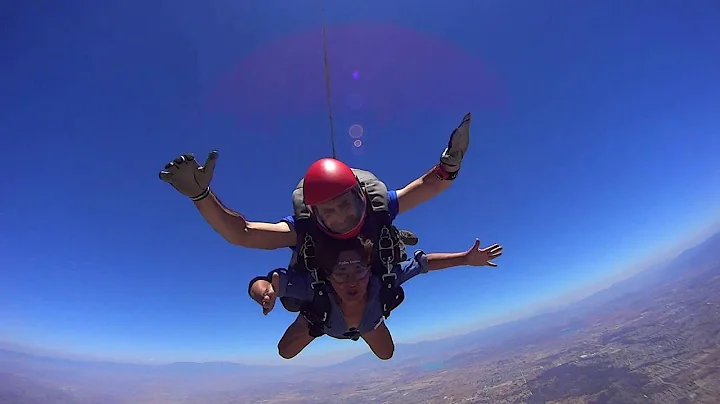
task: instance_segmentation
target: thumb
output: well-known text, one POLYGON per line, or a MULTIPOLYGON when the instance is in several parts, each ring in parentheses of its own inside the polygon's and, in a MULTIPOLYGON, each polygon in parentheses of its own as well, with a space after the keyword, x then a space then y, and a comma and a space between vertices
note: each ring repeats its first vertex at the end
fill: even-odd
POLYGON ((280 288, 280 280, 278 272, 277 273, 276 271, 272 273, 271 280, 271 284, 275 295, 279 292, 280 288))
POLYGON ((168 183, 172 184, 173 177, 171 173, 167 171, 160 171, 158 175, 161 180, 168 183))
POLYGON ((203 166, 202 171, 204 172, 212 175, 214 171, 218 156, 218 154, 217 150, 212 150, 209 154, 203 166))
POLYGON ((479 250, 480 246, 480 241, 477 237, 471 249, 472 251, 476 251, 479 250))
POLYGON ((266 301, 267 305, 263 305, 263 314, 266 315, 270 313, 274 308, 276 301, 277 297, 277 293, 279 289, 279 275, 277 272, 273 272, 271 276, 271 285, 268 291, 267 297, 266 301))

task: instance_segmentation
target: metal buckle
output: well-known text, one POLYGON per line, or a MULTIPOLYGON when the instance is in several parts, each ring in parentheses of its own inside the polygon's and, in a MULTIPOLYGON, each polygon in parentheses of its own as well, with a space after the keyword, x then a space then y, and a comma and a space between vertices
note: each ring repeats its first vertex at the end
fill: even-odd
MULTIPOLYGON (((323 287, 326 285, 324 281, 318 280, 317 281, 313 281, 310 286, 315 291, 318 286, 322 286, 323 287)), ((321 289, 316 291, 318 292, 317 293, 322 296, 324 293, 325 292, 321 289)))
POLYGON ((391 236, 389 228, 387 226, 383 226, 381 230, 379 239, 378 240, 378 253, 380 261, 388 268, 388 273, 390 273, 392 269, 392 264, 395 258, 394 255, 395 244, 391 236))
POLYGON ((301 253, 305 264, 305 268, 308 269, 314 268, 314 265, 311 265, 313 260, 315 259, 315 245, 314 241, 310 235, 306 234, 301 250, 301 253))
MULTIPOLYGON (((324 287, 326 284, 324 280, 320 280, 318 274, 318 270, 314 264, 315 256, 315 244, 313 238, 309 234, 305 234, 305 238, 303 244, 301 248, 301 254, 306 268, 310 273, 313 279, 313 281, 310 286, 314 291, 320 285, 324 287)), ((317 292, 321 295, 323 295, 323 291, 321 290, 317 292)))

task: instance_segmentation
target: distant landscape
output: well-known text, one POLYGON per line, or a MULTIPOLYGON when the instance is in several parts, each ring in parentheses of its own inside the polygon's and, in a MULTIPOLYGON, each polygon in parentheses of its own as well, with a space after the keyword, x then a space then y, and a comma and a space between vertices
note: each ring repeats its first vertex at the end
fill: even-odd
POLYGON ((686 251, 674 259, 640 273, 590 297, 560 310, 437 341, 398 345, 396 357, 385 363, 365 354, 343 363, 320 368, 272 367, 253 366, 230 363, 180 363, 158 366, 120 364, 51 358, 9 350, 0 350, 0 404, 177 404, 382 403, 414 404, 419 403, 599 403, 628 404, 632 403, 717 404, 720 400, 720 236, 720 232, 701 244, 686 251))

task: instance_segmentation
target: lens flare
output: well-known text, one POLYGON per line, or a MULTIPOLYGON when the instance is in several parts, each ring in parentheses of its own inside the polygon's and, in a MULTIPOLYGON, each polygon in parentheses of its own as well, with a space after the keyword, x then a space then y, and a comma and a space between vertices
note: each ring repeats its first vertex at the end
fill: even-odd
MULTIPOLYGON (((503 107, 507 93, 497 77, 475 53, 462 48, 440 36, 405 27, 382 23, 332 24, 328 29, 329 62, 331 76, 333 111, 338 116, 353 116, 369 127, 382 126, 390 123, 407 129, 409 133, 421 126, 421 115, 430 119, 461 111, 503 107), (362 110, 362 118, 354 114, 362 110)), ((266 43, 247 54, 220 80, 212 93, 208 95, 211 108, 229 112, 235 121, 244 128, 269 131, 281 116, 283 121, 290 117, 297 119, 315 114, 318 110, 327 106, 324 69, 317 56, 321 52, 322 34, 316 27, 309 27, 266 43)))
POLYGON ((356 139, 353 143, 354 147, 358 148, 362 147, 363 143, 360 139, 356 139))
POLYGON ((362 126, 358 124, 354 124, 352 125, 351 125, 348 131, 350 137, 354 139, 358 139, 362 137, 364 133, 364 130, 362 126))

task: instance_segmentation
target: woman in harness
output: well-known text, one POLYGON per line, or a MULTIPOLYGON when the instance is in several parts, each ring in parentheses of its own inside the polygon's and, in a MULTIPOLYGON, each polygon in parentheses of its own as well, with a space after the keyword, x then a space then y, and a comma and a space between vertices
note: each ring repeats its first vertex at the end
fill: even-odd
MULTIPOLYGON (((322 324, 322 333, 337 339, 363 339, 379 359, 390 359, 394 351, 394 345, 390 332, 384 322, 383 298, 381 290, 383 283, 379 277, 372 275, 371 265, 373 250, 372 242, 367 239, 356 238, 341 242, 324 242, 317 245, 320 268, 329 268, 324 271, 330 284, 328 291, 330 306, 328 320, 322 324)), ((498 266, 490 260, 501 257, 502 247, 496 244, 481 250, 479 239, 468 251, 456 253, 425 253, 417 250, 411 258, 394 265, 392 272, 396 277, 393 285, 398 288, 405 282, 422 273, 458 266, 498 266)), ((266 277, 257 277, 250 285, 250 294, 263 308, 265 314, 274 308, 276 298, 290 297, 304 302, 311 309, 315 295, 312 287, 313 277, 308 274, 292 270, 279 269, 272 272, 266 277)), ((311 331, 313 324, 312 313, 303 310, 289 327, 278 344, 279 355, 286 359, 293 358, 317 337, 311 331)))

